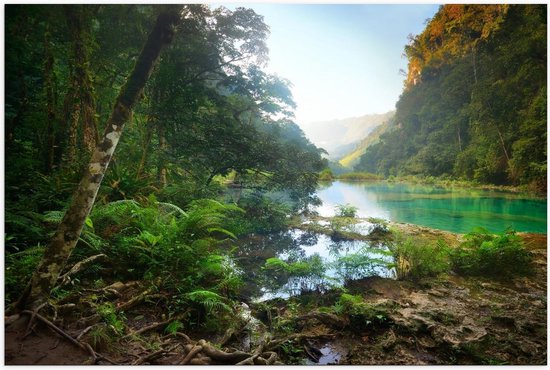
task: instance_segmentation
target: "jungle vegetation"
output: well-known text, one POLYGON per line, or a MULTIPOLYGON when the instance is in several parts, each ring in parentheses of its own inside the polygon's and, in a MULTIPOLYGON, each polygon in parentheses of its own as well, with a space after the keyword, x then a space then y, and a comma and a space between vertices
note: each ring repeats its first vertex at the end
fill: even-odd
POLYGON ((547 89, 547 5, 520 6, 512 5, 461 5, 443 5, 421 34, 410 38, 410 42, 404 49, 409 62, 404 90, 396 106, 393 129, 380 136, 380 141, 368 148, 355 169, 385 175, 450 176, 487 184, 508 185, 529 185, 535 190, 546 193, 547 153, 546 149, 547 89))
MULTIPOLYGON (((28 268, 16 271, 18 289, 6 295, 8 302, 13 301, 41 255, 52 255, 52 233, 60 225, 72 223, 54 236, 65 244, 68 234, 77 247, 68 247, 66 258, 84 258, 113 247, 113 241, 119 247, 136 237, 140 240, 134 247, 151 248, 169 241, 179 227, 196 227, 186 245, 202 242, 189 256, 205 248, 203 258, 207 258, 216 241, 235 234, 221 226, 220 212, 228 206, 250 211, 231 222, 237 233, 276 227, 283 222, 266 222, 264 217, 285 217, 286 212, 304 210, 315 200, 314 194, 318 173, 325 165, 320 150, 310 143, 293 120, 293 102, 288 81, 263 71, 269 56, 265 43, 270 29, 252 9, 211 8, 205 5, 166 6, 97 4, 52 6, 30 5, 11 5, 6 7, 6 162, 6 250, 8 262, 22 263, 28 268), (97 214, 103 211, 112 213, 117 226, 105 224, 97 214), (158 212, 157 218, 139 218, 142 207, 153 207, 148 212, 158 212), (286 202, 284 206, 274 205, 267 193, 281 195, 286 202), (172 229, 153 232, 154 225, 164 222, 172 229), (169 213, 161 204, 169 204, 182 212, 169 213), (96 195, 88 192, 91 186, 97 186, 96 195), (273 216, 272 207, 284 209, 273 216), (94 201, 96 210, 88 215, 94 201), (66 221, 60 218, 67 209, 66 221)), ((50 266, 58 265, 58 276, 67 260, 45 263, 50 266)), ((8 291, 11 285, 13 269, 8 268, 8 291)), ((57 285, 55 276, 45 291, 57 285)))

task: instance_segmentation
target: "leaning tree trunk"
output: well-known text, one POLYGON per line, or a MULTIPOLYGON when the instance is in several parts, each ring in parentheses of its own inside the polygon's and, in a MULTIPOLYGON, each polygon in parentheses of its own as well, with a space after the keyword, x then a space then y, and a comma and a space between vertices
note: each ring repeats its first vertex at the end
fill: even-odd
POLYGON ((109 119, 108 119, 103 137, 94 150, 90 162, 66 213, 44 254, 25 291, 17 303, 17 308, 38 309, 48 298, 51 290, 55 285, 64 266, 78 240, 86 219, 92 207, 105 172, 120 138, 124 125, 129 119, 132 109, 142 94, 143 88, 151 73, 152 69, 160 54, 162 48, 171 42, 177 25, 180 20, 181 6, 172 5, 166 7, 165 11, 158 16, 156 23, 137 61, 133 71, 118 96, 109 119))

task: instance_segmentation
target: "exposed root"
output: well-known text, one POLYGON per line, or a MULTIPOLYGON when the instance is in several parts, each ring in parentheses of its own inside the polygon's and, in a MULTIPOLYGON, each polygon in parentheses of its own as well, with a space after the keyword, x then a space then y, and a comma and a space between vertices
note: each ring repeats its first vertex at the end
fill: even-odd
POLYGON ((117 305, 116 309, 118 312, 127 310, 139 304, 145 300, 148 299, 157 299, 161 298, 166 299, 165 295, 161 294, 151 294, 151 290, 147 289, 139 295, 135 297, 124 303, 120 304, 117 305))
POLYGON ((26 310, 21 313, 27 314, 31 316, 31 318, 37 319, 44 323, 45 324, 57 333, 77 346, 83 349, 85 349, 83 345, 71 336, 51 322, 51 321, 34 311, 33 311, 26 310))
POLYGON ((157 351, 147 355, 139 358, 131 364, 134 365, 138 365, 142 364, 146 362, 149 362, 162 356, 165 354, 172 352, 179 344, 177 344, 168 349, 161 349, 157 351))
POLYGON ((240 334, 246 327, 250 321, 251 320, 248 320, 241 323, 243 324, 235 328, 231 328, 227 329, 222 338, 218 343, 219 346, 222 347, 226 345, 231 339, 233 337, 240 334))
POLYGON ((154 330, 160 327, 167 325, 173 321, 181 319, 184 315, 185 314, 180 314, 162 322, 154 323, 148 326, 146 326, 140 329, 130 333, 123 337, 123 339, 126 339, 132 336, 139 335, 140 335, 148 331, 154 330))
POLYGON ((198 343, 200 343, 204 341, 199 341, 188 353, 178 364, 180 365, 184 365, 189 363, 198 353, 202 351, 203 347, 203 346, 198 343))
POLYGON ((95 261, 100 260, 104 260, 108 257, 104 254, 99 254, 87 258, 77 263, 66 273, 58 278, 59 283, 58 286, 63 286, 69 284, 71 281, 71 277, 84 269, 88 265, 95 261))
POLYGON ((76 340, 80 340, 80 338, 90 331, 95 325, 90 325, 92 326, 89 326, 80 332, 80 333, 76 338, 76 340))
POLYGON ((22 311, 25 313, 30 315, 29 322, 26 329, 24 336, 23 334, 23 339, 27 337, 32 331, 34 326, 35 320, 40 310, 47 305, 47 302, 40 304, 35 310, 31 311, 22 311))
POLYGON ((188 343, 195 344, 195 340, 194 342, 190 337, 183 333, 177 332, 163 336, 160 340, 164 340, 170 337, 174 337, 173 336, 182 338, 183 339, 188 343))

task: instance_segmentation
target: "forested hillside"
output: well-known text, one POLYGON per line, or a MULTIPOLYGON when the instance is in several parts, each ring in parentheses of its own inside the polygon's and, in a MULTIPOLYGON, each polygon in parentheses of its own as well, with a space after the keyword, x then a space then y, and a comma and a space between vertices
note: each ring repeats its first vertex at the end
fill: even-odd
POLYGON ((528 184, 542 192, 546 190, 547 154, 546 150, 547 90, 547 5, 446 5, 441 7, 422 33, 411 40, 404 50, 409 61, 406 86, 397 104, 395 118, 398 129, 383 135, 379 143, 368 148, 355 169, 387 175, 449 176, 493 184, 528 184))
POLYGON ((395 121, 393 115, 380 125, 376 127, 363 139, 355 146, 354 150, 342 158, 339 162, 342 166, 351 168, 356 165, 361 157, 365 152, 368 147, 375 144, 380 141, 380 136, 386 132, 392 129, 395 125, 395 121))

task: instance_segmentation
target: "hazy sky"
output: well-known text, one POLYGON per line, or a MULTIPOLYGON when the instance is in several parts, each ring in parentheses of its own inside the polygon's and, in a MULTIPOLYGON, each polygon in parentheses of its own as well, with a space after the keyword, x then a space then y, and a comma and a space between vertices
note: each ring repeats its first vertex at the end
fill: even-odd
POLYGON ((242 6, 251 8, 265 17, 265 23, 270 26, 271 33, 268 39, 270 61, 267 70, 291 81, 293 85, 292 92, 297 105, 296 120, 298 124, 303 123, 359 116, 372 113, 382 113, 393 110, 403 87, 404 77, 399 74, 399 69, 406 70, 407 60, 402 56, 409 34, 418 34, 425 28, 425 20, 435 14, 439 6, 434 4, 413 5, 335 4, 307 4, 275 3, 271 4, 233 3, 226 7, 242 6))

